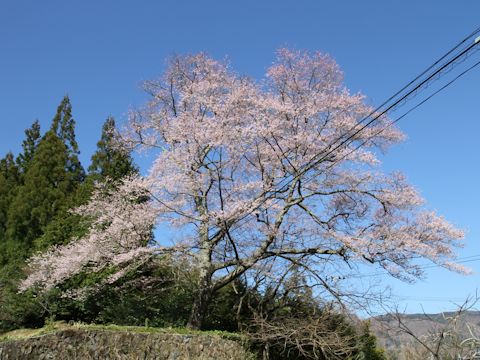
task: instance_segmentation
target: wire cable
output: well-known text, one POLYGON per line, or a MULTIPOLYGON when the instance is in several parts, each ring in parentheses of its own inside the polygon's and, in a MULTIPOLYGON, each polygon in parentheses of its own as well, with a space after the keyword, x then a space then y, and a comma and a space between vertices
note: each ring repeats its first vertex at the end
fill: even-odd
MULTIPOLYGON (((361 119, 353 128, 366 121, 366 123, 349 135, 346 133, 339 138, 340 140, 346 136, 346 138, 336 145, 337 140, 326 147, 326 152, 323 151, 315 155, 312 159, 313 163, 309 164, 298 172, 293 177, 285 178, 287 184, 280 186, 282 182, 276 185, 280 188, 274 191, 272 196, 288 189, 289 184, 319 164, 335 151, 344 145, 348 146, 355 141, 355 137, 361 132, 381 117, 385 115, 399 104, 406 101, 413 94, 414 94, 424 86, 439 79, 438 75, 452 70, 464 56, 468 57, 471 50, 475 48, 480 42, 474 41, 454 55, 411 89, 371 119, 367 120, 370 115, 361 119), (283 188, 287 185, 287 189, 283 188), (447 69, 451 66, 450 70, 447 69), (315 160, 319 156, 321 157, 315 160)), ((366 139, 363 139, 361 143, 341 158, 329 165, 328 169, 334 166, 351 154, 359 149, 369 141, 383 132, 389 127, 401 120, 413 111, 450 86, 460 78, 479 65, 480 61, 458 75, 426 98, 421 101, 397 118, 366 139)), ((402 92, 407 89, 423 76, 433 69, 463 44, 480 31, 479 27, 443 56, 400 90, 390 97, 370 114, 375 114, 377 110, 384 106, 402 92)), ((269 200, 273 200, 273 203, 268 205, 266 209, 282 199, 267 196, 268 191, 258 197, 263 196, 262 200, 254 207, 237 219, 235 227, 240 229, 243 220, 248 221, 248 216, 257 210, 269 200)), ((311 178, 304 181, 308 182, 316 175, 314 173, 311 178)), ((430 265, 434 267, 440 267, 443 265, 430 265)), ((469 261, 478 261, 479 259, 469 261)), ((370 276, 379 276, 376 274, 370 276)), ((367 277, 367 275, 361 277, 367 277)))
MULTIPOLYGON (((348 131, 311 158, 301 170, 291 177, 284 178, 281 182, 276 185, 277 190, 265 191, 257 197, 263 199, 253 209, 249 209, 244 215, 237 219, 239 221, 256 211, 269 200, 273 199, 276 194, 284 192, 288 190, 288 185, 319 164, 335 151, 341 147, 354 141, 356 136, 381 117, 411 96, 432 80, 437 80, 436 76, 440 74, 450 66, 453 65, 477 46, 479 42, 473 42, 451 58, 404 95, 374 117, 365 124, 364 123, 368 118, 392 99, 403 91, 433 68, 454 51, 475 35, 480 32, 480 27, 479 27, 443 56, 425 70, 413 80, 392 96, 368 115, 361 119, 350 131, 360 124, 363 124, 359 129, 355 130, 352 134, 348 135, 348 131), (341 139, 346 136, 348 137, 342 141, 341 139), (315 159, 320 155, 320 159, 315 159), (283 186, 282 182, 287 182, 283 186), (335 145, 339 140, 339 144, 335 145)), ((417 108, 439 92, 439 90, 415 107, 417 108)), ((397 122, 404 117, 414 109, 411 109, 394 122, 397 122)), ((457 77, 446 86, 448 86, 459 78, 457 77)), ((358 148, 364 145, 368 141, 364 141, 358 148)), ((460 76, 464 75, 464 71, 460 76)), ((447 87, 445 86, 440 91, 447 87)))
POLYGON ((315 155, 307 164, 308 165, 292 178, 288 183, 301 176, 306 172, 316 166, 324 160, 328 158, 328 156, 351 140, 355 140, 355 136, 365 129, 370 125, 381 117, 385 115, 398 104, 407 98, 426 83, 435 77, 439 73, 444 69, 461 57, 466 54, 477 45, 477 43, 473 43, 440 68, 430 75, 424 80, 416 86, 400 99, 395 102, 359 128, 359 129, 355 131, 344 140, 324 154, 320 159, 314 160, 319 154, 315 155), (309 162, 313 161, 313 163, 309 162))
MULTIPOLYGON (((363 146, 371 139, 379 135, 387 129, 395 124, 425 103, 431 99, 436 95, 450 86, 456 81, 478 66, 480 65, 480 61, 478 61, 451 80, 440 88, 418 103, 400 116, 381 129, 375 133, 368 139, 363 140, 363 141, 349 152, 343 156, 339 159, 330 164, 326 169, 327 170, 333 167, 350 155, 354 152, 358 150, 363 146)), ((304 181, 306 182, 311 181, 312 177, 304 181)))
MULTIPOLYGON (((388 275, 388 272, 375 272, 377 273, 364 274, 354 275, 350 275, 347 277, 352 278, 359 278, 376 277, 381 276, 388 275)), ((454 262, 461 264, 480 261, 480 255, 476 255, 478 256, 472 257, 460 258, 454 262), (463 259, 465 260, 460 260, 463 259)), ((445 268, 445 266, 440 264, 432 264, 428 265, 420 266, 416 269, 422 270, 434 268, 445 268)))

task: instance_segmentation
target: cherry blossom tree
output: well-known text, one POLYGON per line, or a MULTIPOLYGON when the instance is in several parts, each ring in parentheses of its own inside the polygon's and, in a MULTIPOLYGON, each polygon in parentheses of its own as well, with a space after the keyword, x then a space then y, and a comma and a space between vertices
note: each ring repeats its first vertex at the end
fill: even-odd
POLYGON ((174 58, 161 80, 146 82, 145 89, 152 96, 144 108, 131 114, 122 145, 150 151, 156 157, 147 175, 127 178, 111 192, 100 187, 91 202, 76 211, 94 219, 88 236, 34 257, 29 262, 30 274, 22 284, 22 289, 38 286, 47 290, 83 270, 97 271, 113 264, 120 271, 109 279, 115 282, 131 264, 159 253, 169 252, 191 256, 199 274, 198 291, 189 322, 191 328, 200 328, 212 294, 239 277, 264 269, 273 277, 274 269, 290 263, 308 269, 318 283, 328 288, 327 276, 332 276, 341 264, 376 264, 397 278, 412 279, 422 274, 414 259, 423 258, 458 271, 463 271, 453 261, 463 233, 434 213, 424 209, 422 198, 400 173, 384 174, 380 172, 377 153, 402 140, 404 135, 384 116, 353 136, 350 141, 337 146, 372 110, 362 95, 349 93, 342 83, 344 77, 333 59, 319 53, 312 54, 282 49, 262 82, 240 76, 231 70, 228 64, 214 60, 204 54, 174 58), (171 239, 157 239, 157 243, 147 245, 145 236, 155 225, 168 226, 179 234, 172 243, 171 239), (145 201, 136 201, 140 195, 146 197, 145 201))

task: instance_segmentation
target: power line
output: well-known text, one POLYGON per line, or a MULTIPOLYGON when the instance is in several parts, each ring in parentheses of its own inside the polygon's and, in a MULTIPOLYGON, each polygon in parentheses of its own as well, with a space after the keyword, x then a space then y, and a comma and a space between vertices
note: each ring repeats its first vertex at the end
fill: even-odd
MULTIPOLYGON (((383 128, 377 133, 372 136, 376 136, 394 124, 425 103, 433 97, 451 85, 456 81, 473 69, 480 65, 480 61, 478 61, 451 80, 433 93, 410 109, 406 112, 383 128)), ((455 263, 466 263, 480 261, 480 254, 463 258, 459 258, 455 263)), ((365 141, 353 149, 349 153, 345 154, 342 158, 329 165, 329 168, 334 166, 355 151, 365 144, 369 140, 365 140, 365 141)), ((367 274, 363 275, 353 276, 355 278, 359 278, 381 276, 387 274, 382 272, 382 273, 367 274)), ((441 267, 445 268, 445 265, 434 264, 419 267, 418 269, 423 270, 431 268, 441 267)), ((312 178, 306 180, 307 183, 312 178)))
MULTIPOLYGON (((411 90, 410 90, 398 100, 397 100, 370 120, 368 121, 352 134, 328 151, 319 159, 315 160, 317 156, 321 155, 321 153, 316 154, 307 164, 303 169, 290 180, 287 179, 287 184, 305 173, 319 164, 335 151, 344 145, 348 145, 355 140, 355 136, 364 130, 369 126, 405 100, 433 79, 445 69, 452 64, 465 55, 478 44, 474 42, 449 61, 427 77, 427 78, 423 80, 411 90)), ((362 124, 370 116, 366 116, 356 124, 362 124)), ((457 78, 447 85, 449 85, 454 82, 457 78)), ((327 147, 330 148, 332 144, 327 147)), ((335 144, 335 140, 333 144, 335 144)))
MULTIPOLYGON (((355 126, 325 148, 322 152, 318 153, 309 161, 305 167, 292 177, 286 178, 287 184, 283 185, 277 190, 269 192, 265 192, 258 197, 263 196, 262 200, 252 209, 240 217, 234 227, 240 228, 243 225, 241 221, 248 221, 248 216, 257 210, 269 200, 273 199, 274 203, 267 205, 266 210, 281 199, 271 196, 287 190, 286 186, 319 164, 335 151, 344 145, 348 146, 355 141, 355 136, 381 117, 385 115, 390 111, 401 104, 406 102, 410 97, 430 85, 433 81, 437 81, 441 76, 450 71, 460 62, 465 60, 480 41, 475 40, 458 53, 454 55, 442 65, 431 73, 424 79, 405 94, 384 110, 377 114, 359 129, 354 129, 360 124, 366 121, 369 117, 380 109, 413 84, 451 54, 475 35, 480 32, 480 27, 479 27, 443 56, 400 90, 386 100, 383 104, 378 107, 367 116, 361 119, 355 126), (348 135, 348 133, 351 129, 355 130, 352 134, 348 135), (339 145, 334 144, 341 140, 339 145), (314 159, 320 155, 320 159, 314 159), (342 140, 341 139, 346 136, 346 139, 342 140), (270 193, 273 195, 265 196, 270 193), (313 159, 313 163, 309 164, 313 159)), ((365 139, 348 153, 341 158, 334 161, 327 169, 334 166, 340 161, 363 146, 374 137, 377 136, 391 126, 425 103, 433 97, 451 85, 460 78, 479 65, 480 61, 465 70, 426 98, 421 101, 397 118, 389 123, 374 134, 365 139)), ((384 275, 380 273, 378 274, 368 274, 356 277, 363 277, 384 275)), ((457 262, 460 263, 476 261, 480 261, 480 258, 462 261, 457 262)), ((424 269, 432 267, 440 267, 443 265, 432 265, 419 268, 424 269)), ((316 175, 312 174, 312 177, 306 179, 305 182, 310 181, 316 175)), ((276 185, 280 186, 282 182, 276 185)))
MULTIPOLYGON (((462 40, 456 45, 427 68, 418 75, 411 81, 406 85, 399 90, 380 105, 368 115, 368 117, 372 115, 376 112, 380 110, 380 108, 384 106, 405 90, 410 86, 414 84, 414 82, 418 80, 429 71, 432 69, 462 45, 468 41, 478 33, 480 32, 480 27, 476 29, 462 40)), ((474 40, 474 43, 478 43, 480 40, 480 36, 474 40)))
MULTIPOLYGON (((445 54, 398 91, 360 120, 350 129, 344 134, 338 138, 332 143, 325 148, 327 149, 333 146, 351 131, 355 131, 355 132, 344 141, 339 146, 332 149, 320 159, 312 164, 309 168, 315 167, 319 163, 325 159, 330 154, 349 140, 358 134, 375 121, 395 108, 399 105, 406 102, 410 96, 415 94, 419 90, 426 86, 440 74, 443 72, 443 74, 453 69, 453 66, 450 70, 446 71, 450 65, 458 64, 459 59, 466 55, 467 58, 469 51, 475 47, 478 42, 476 40, 465 48, 458 54, 444 64, 432 74, 422 81, 398 100, 377 115, 358 130, 355 130, 358 126, 362 124, 378 112, 391 101, 412 85, 445 59, 462 45, 464 44, 480 32, 480 26, 467 36, 445 54)), ((322 153, 318 153, 307 163, 309 163, 322 153)), ((299 176, 300 176, 305 172, 301 172, 299 176)))
POLYGON ((398 295, 397 297, 403 301, 408 300, 418 301, 437 302, 449 302, 460 301, 464 302, 466 298, 457 297, 459 298, 439 297, 427 297, 407 296, 402 296, 398 295))
MULTIPOLYGON (((458 260, 454 262, 460 264, 480 261, 480 255, 475 255, 471 256, 457 259, 458 260)), ((388 273, 386 272, 375 272, 377 273, 364 274, 348 276, 351 278, 358 278, 375 277, 379 276, 388 275, 388 273)), ((445 265, 439 264, 432 264, 428 265, 420 266, 416 269, 423 270, 433 268, 445 268, 445 265)))
MULTIPOLYGON (((436 95, 451 85, 456 81, 475 68, 480 65, 480 61, 478 61, 451 80, 426 98, 421 101, 400 116, 382 128, 370 137, 370 139, 381 134, 384 131, 390 127, 398 122, 409 114, 428 101, 436 95)), ((370 140, 367 139, 361 142, 361 143, 339 159, 330 164, 326 169, 329 169, 337 164, 366 144, 370 140)), ((312 178, 305 180, 307 182, 312 178)))
MULTIPOLYGON (((284 179, 276 185, 277 189, 272 191, 266 191, 258 196, 263 198, 254 208, 250 210, 238 219, 237 226, 242 225, 238 223, 257 210, 269 200, 273 199, 276 194, 286 191, 290 183, 304 174, 319 164, 335 151, 345 145, 347 146, 355 140, 355 136, 364 130, 373 123, 403 102, 404 103, 414 94, 432 82, 438 80, 437 76, 441 76, 455 67, 462 58, 468 57, 471 50, 480 42, 474 41, 442 65, 418 84, 397 100, 368 121, 367 120, 380 109, 413 84, 451 54, 475 35, 480 32, 480 27, 462 40, 458 44, 406 85, 369 114, 357 122, 351 129, 327 146, 320 152, 314 155, 299 172, 284 179), (360 128, 355 130, 357 126, 363 124, 360 128), (347 134, 354 129, 353 134, 347 134), (316 159, 319 155, 320 159, 316 159), (452 67, 448 70, 451 65, 452 67)), ((473 67, 465 71, 439 90, 428 97, 393 122, 395 123, 423 104, 473 68, 473 67)), ((371 136, 350 152, 352 153, 368 142, 373 137, 371 136)), ((392 123, 373 136, 376 136, 394 123, 392 123)), ((271 205, 266 207, 268 209, 271 205)))

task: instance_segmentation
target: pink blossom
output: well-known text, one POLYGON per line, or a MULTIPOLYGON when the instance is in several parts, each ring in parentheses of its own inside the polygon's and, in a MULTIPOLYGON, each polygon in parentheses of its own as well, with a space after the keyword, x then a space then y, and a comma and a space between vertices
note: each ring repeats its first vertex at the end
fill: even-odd
MULTIPOLYGON (((180 246, 174 243, 169 251, 189 252, 214 290, 272 258, 298 260, 337 258, 343 260, 378 263, 396 276, 418 274, 414 259, 422 257, 457 271, 464 271, 452 262, 455 257, 454 249, 463 237, 464 233, 433 212, 425 211, 422 198, 400 173, 382 174, 378 169, 377 151, 403 140, 403 135, 385 115, 354 136, 353 140, 324 157, 317 155, 325 154, 372 110, 361 94, 350 94, 343 84, 343 75, 332 58, 318 53, 310 54, 282 49, 262 82, 236 75, 227 65, 201 54, 174 59, 163 78, 146 84, 151 99, 142 110, 131 114, 130 123, 124 135, 124 146, 154 152, 157 156, 146 176, 125 179, 114 192, 100 186, 90 202, 75 211, 92 218, 92 225, 87 236, 32 258, 29 263, 32 272, 23 283, 22 290, 37 284, 49 288, 88 267, 95 270, 110 264, 120 265, 165 249, 145 244, 153 225, 172 226, 181 229, 180 246), (148 196, 148 202, 134 201, 141 194, 148 196)), ((170 239, 157 239, 164 246, 170 239)))

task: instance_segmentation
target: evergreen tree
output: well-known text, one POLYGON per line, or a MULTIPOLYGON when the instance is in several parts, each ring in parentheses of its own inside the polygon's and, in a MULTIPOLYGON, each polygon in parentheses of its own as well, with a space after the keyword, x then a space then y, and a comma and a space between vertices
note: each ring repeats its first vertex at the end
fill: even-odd
MULTIPOLYGON (((115 187, 117 181, 124 177, 139 172, 129 153, 116 147, 115 122, 110 116, 103 125, 101 137, 97 144, 97 149, 93 156, 88 176, 67 199, 67 205, 57 213, 53 220, 47 225, 42 236, 36 239, 34 245, 36 250, 42 251, 54 245, 66 244, 86 234, 90 224, 89 220, 69 210, 87 202, 93 191, 95 181, 113 180, 111 186, 115 187)), ((50 303, 52 315, 60 319, 74 319, 84 321, 114 321, 118 323, 143 324, 146 317, 154 317, 151 310, 146 310, 152 306, 144 306, 145 296, 133 288, 128 288, 121 295, 109 288, 83 304, 65 299, 55 298, 53 293, 50 303), (113 298, 116 304, 110 304, 113 298)), ((185 296, 182 301, 172 292, 172 304, 162 307, 173 317, 177 316, 182 306, 189 298, 185 296), (177 309, 169 312, 170 307, 177 309)), ((63 286, 67 289, 76 285, 68 282, 63 286)), ((164 315, 160 323, 167 321, 169 315, 164 315)), ((88 277, 82 280, 88 282, 96 279, 88 277)), ((155 302, 156 312, 161 311, 155 302)), ((146 301, 151 304, 153 300, 146 301)))
POLYGON ((14 156, 10 151, 4 158, 0 160, 0 172, 5 178, 12 186, 19 183, 19 179, 20 179, 18 166, 16 165, 14 156))
POLYGON ((93 190, 95 181, 102 181, 108 178, 114 180, 118 180, 128 175, 138 172, 129 153, 120 149, 115 146, 117 139, 115 133, 115 122, 113 118, 109 116, 103 125, 101 137, 97 144, 97 149, 92 158, 92 162, 89 168, 89 174, 81 185, 71 195, 68 200, 68 205, 64 207, 47 226, 43 235, 35 241, 35 246, 37 250, 44 250, 53 245, 65 244, 72 240, 85 234, 88 229, 88 222, 79 215, 71 213, 69 210, 82 204, 86 203, 89 199, 93 190))
POLYGON ((372 334, 369 321, 365 321, 360 330, 360 339, 359 339, 361 346, 361 350, 362 360, 388 360, 383 349, 379 347, 377 343, 377 339, 374 334, 372 334))
POLYGON ((28 253, 29 247, 24 243, 11 240, 7 234, 8 218, 9 209, 17 194, 21 186, 21 171, 14 158, 13 154, 8 153, 6 157, 0 161, 0 310, 0 329, 8 329, 16 326, 15 324, 21 319, 26 318, 30 318, 30 314, 38 312, 33 302, 28 300, 28 296, 21 295, 17 294, 17 282, 21 275, 24 264, 24 260, 28 253))
MULTIPOLYGON (((40 326, 46 316, 85 319, 91 309, 82 310, 84 305, 58 298, 53 291, 41 297, 32 297, 30 293, 17 294, 17 282, 21 278, 25 258, 34 251, 38 250, 42 251, 53 245, 65 244, 84 234, 89 226, 88 220, 79 215, 73 214, 69 210, 87 202, 93 190, 95 181, 101 181, 107 178, 117 180, 138 171, 129 153, 116 148, 115 122, 113 118, 108 118, 103 126, 101 138, 97 145, 97 150, 92 157, 92 164, 89 168, 90 174, 86 177, 78 159, 79 151, 74 132, 75 122, 72 117, 70 101, 66 96, 58 108, 50 130, 39 141, 40 129, 38 122, 34 123, 30 129, 26 130, 26 137, 23 143, 23 151, 15 162, 11 154, 1 162, 4 171, 0 171, 0 207, 2 206, 2 190, 11 197, 5 204, 3 214, 0 208, 0 222, 3 216, 3 232, 9 240, 0 245, 0 307, 4 310, 0 317, 0 329, 13 328, 21 326, 40 326), (11 192, 12 186, 7 184, 7 179, 15 179, 17 192, 11 192), (49 309, 47 314, 43 305, 38 305, 48 299, 49 309)), ((129 304, 136 299, 129 295, 129 304)), ((118 307, 112 310, 112 314, 120 311, 118 307)), ((106 309, 103 316, 110 316, 106 309)))
POLYGON ((88 228, 90 222, 79 215, 72 214, 69 210, 88 201, 93 190, 94 181, 109 178, 116 180, 138 171, 128 153, 118 150, 115 146, 115 121, 109 117, 103 127, 101 139, 98 143, 98 148, 92 158, 91 173, 87 178, 78 159, 79 149, 75 137, 75 122, 72 116, 70 101, 66 96, 58 108, 50 129, 41 140, 39 122, 34 122, 30 129, 25 131, 26 137, 22 144, 23 150, 15 162, 12 153, 0 162, 0 239, 7 240, 0 243, 0 307, 4 310, 0 317, 0 328, 4 329, 21 326, 36 326, 42 323, 45 316, 69 314, 73 311, 77 312, 80 319, 86 315, 80 310, 75 310, 75 302, 59 299, 52 293, 45 295, 45 299, 49 298, 50 315, 40 309, 38 301, 43 301, 38 296, 33 298, 28 294, 17 294, 17 281, 21 278, 25 258, 35 250, 44 250, 53 245, 64 244, 84 234, 88 228))
POLYGON ((7 216, 9 207, 17 192, 17 191, 23 180, 23 176, 26 172, 32 160, 40 139, 40 126, 38 120, 36 120, 29 129, 25 130, 26 137, 22 144, 23 152, 21 152, 15 161, 13 153, 8 153, 6 157, 0 161, 0 240, 5 238, 7 222, 7 216))
POLYGON ((115 119, 109 116, 103 125, 101 137, 97 144, 97 151, 93 154, 91 164, 88 169, 91 175, 96 178, 110 178, 114 180, 117 180, 125 176, 138 172, 138 168, 133 164, 133 160, 130 155, 125 151, 116 146, 117 142, 115 119))
POLYGON ((5 234, 7 217, 7 213, 10 201, 9 196, 9 187, 7 183, 7 180, 4 175, 0 172, 0 243, 5 240, 5 234))
POLYGON ((7 215, 10 204, 16 193, 20 181, 19 170, 15 163, 14 157, 12 153, 8 153, 5 158, 0 160, 0 242, 4 242, 7 223, 7 215))
POLYGON ((52 122, 51 129, 65 145, 68 153, 68 161, 67 165, 68 173, 74 177, 74 181, 81 182, 85 179, 85 172, 79 160, 78 156, 80 153, 78 145, 76 141, 75 132, 75 121, 72 115, 72 109, 69 97, 65 96, 58 107, 56 114, 52 122))
POLYGON ((40 125, 37 119, 29 129, 25 130, 26 137, 22 144, 23 152, 18 155, 17 162, 20 171, 24 174, 26 173, 31 162, 40 140, 41 136, 40 129, 40 125))
POLYGON ((34 240, 40 236, 47 225, 64 205, 67 195, 72 193, 77 186, 76 177, 69 174, 69 154, 64 142, 52 131, 48 131, 40 142, 27 172, 24 176, 24 183, 19 189, 9 208, 7 224, 7 236, 14 241, 18 241, 30 246, 34 240))

